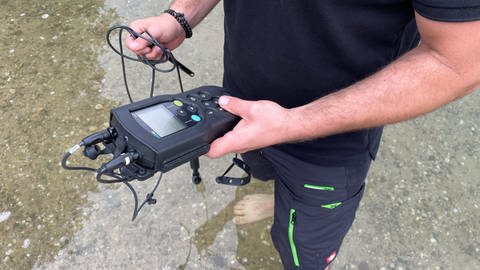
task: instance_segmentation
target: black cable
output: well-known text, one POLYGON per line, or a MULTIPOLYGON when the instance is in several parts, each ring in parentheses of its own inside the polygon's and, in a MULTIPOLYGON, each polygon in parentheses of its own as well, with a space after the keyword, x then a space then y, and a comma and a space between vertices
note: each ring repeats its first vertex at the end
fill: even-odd
POLYGON ((149 36, 149 38, 143 36, 139 34, 129 27, 125 26, 112 26, 107 32, 106 36, 108 45, 112 48, 111 49, 122 57, 132 61, 141 62, 145 64, 149 65, 158 71, 164 73, 173 71, 175 68, 175 62, 171 67, 167 69, 161 69, 154 66, 154 65, 164 63, 168 61, 172 62, 174 58, 172 53, 161 44, 157 41, 147 32, 146 32, 149 36), (131 36, 135 38, 139 38, 143 39, 154 46, 159 47, 162 52, 162 58, 158 60, 150 60, 146 58, 137 55, 137 58, 132 57, 127 55, 123 53, 123 31, 127 31, 131 36), (120 29, 119 38, 119 49, 115 48, 111 42, 110 36, 113 31, 119 29, 120 29))
POLYGON ((97 174, 96 178, 98 182, 107 184, 118 183, 124 183, 130 190, 133 196, 134 200, 134 209, 132 217, 133 222, 145 204, 155 204, 156 200, 153 196, 161 181, 163 174, 164 173, 160 173, 159 178, 158 178, 154 187, 151 192, 146 195, 146 199, 138 207, 138 197, 137 193, 133 187, 129 182, 134 179, 128 179, 117 174, 113 173, 108 173, 104 172, 97 174), (109 176, 116 179, 102 179, 103 174, 109 176))
MULTIPOLYGON (((166 48, 155 39, 149 32, 145 32, 149 37, 142 36, 126 26, 114 26, 108 30, 106 36, 107 42, 111 49, 121 57, 121 62, 123 78, 126 90, 130 103, 134 103, 128 85, 125 64, 125 59, 143 63, 149 66, 152 70, 150 97, 153 97, 154 91, 156 72, 168 73, 176 69, 181 93, 184 93, 180 70, 193 77, 194 73, 180 62, 176 60, 171 51, 166 48), (153 46, 159 47, 162 52, 162 57, 158 60, 150 60, 142 56, 137 55, 137 59, 124 54, 122 36, 123 31, 127 31, 133 38, 141 38, 149 43, 153 46), (120 29, 119 36, 119 49, 115 48, 110 41, 110 35, 116 29, 120 29), (168 62, 172 63, 171 67, 163 69, 156 66, 168 62)), ((156 200, 153 196, 161 181, 163 173, 161 173, 152 191, 146 195, 146 199, 139 206, 137 193, 133 187, 129 182, 135 179, 115 172, 121 166, 126 166, 132 161, 138 159, 138 154, 132 153, 127 153, 124 157, 122 153, 125 148, 122 140, 112 153, 114 157, 111 161, 104 164, 98 169, 87 167, 79 167, 66 165, 71 155, 83 146, 96 146, 97 143, 109 141, 115 138, 117 133, 112 129, 108 129, 93 134, 85 138, 78 144, 71 148, 64 156, 61 163, 62 167, 68 170, 83 170, 97 172, 96 180, 101 183, 107 184, 118 183, 123 183, 129 188, 133 195, 134 199, 134 209, 132 221, 138 216, 138 214, 145 204, 155 204, 156 200), (107 176, 112 179, 106 179, 102 176, 107 176)), ((107 154, 103 150, 99 152, 94 152, 91 156, 83 153, 92 159, 96 159, 98 154, 107 154)))
POLYGON ((84 167, 80 166, 79 167, 75 166, 68 166, 67 163, 68 160, 71 155, 72 154, 69 153, 65 154, 62 160, 62 162, 61 164, 64 169, 69 170, 83 170, 96 172, 96 169, 88 167, 84 167))
POLYGON ((106 184, 118 183, 122 183, 128 180, 120 175, 112 172, 100 172, 102 173, 97 173, 96 180, 101 183, 106 184), (105 179, 101 177, 104 175, 114 178, 115 179, 105 179))
POLYGON ((120 32, 119 36, 120 52, 118 52, 114 49, 113 45, 110 44, 109 34, 112 29, 109 29, 108 33, 107 31, 107 42, 114 51, 118 53, 116 54, 120 54, 121 58, 122 73, 123 75, 124 84, 126 88, 127 95, 129 99, 130 103, 133 103, 133 99, 132 98, 129 90, 128 85, 125 67, 125 56, 123 53, 122 38, 122 34, 121 36, 122 29, 120 32))
POLYGON ((143 63, 149 66, 152 70, 152 77, 151 82, 150 97, 153 96, 155 80, 155 71, 165 73, 173 71, 175 68, 177 71, 177 75, 181 92, 183 93, 183 86, 180 71, 181 70, 193 77, 194 73, 176 59, 171 51, 166 48, 153 37, 149 32, 145 32, 148 36, 148 38, 136 32, 128 26, 114 26, 109 29, 106 36, 107 42, 113 51, 120 55, 121 59, 122 71, 124 82, 129 100, 132 104, 133 100, 128 85, 125 66, 125 59, 143 63), (127 31, 133 38, 140 38, 151 44, 151 46, 156 46, 162 51, 162 57, 158 60, 151 60, 141 56, 137 55, 137 59, 124 54, 123 47, 123 31, 127 31), (117 29, 120 29, 119 36, 119 49, 114 47, 110 40, 111 32, 117 29), (156 66, 156 65, 168 62, 172 63, 171 67, 163 69, 156 66))
POLYGON ((130 189, 134 195, 135 202, 135 206, 134 211, 132 218, 132 221, 134 221, 140 211, 146 203, 151 204, 155 204, 157 200, 153 198, 154 193, 158 187, 162 178, 163 174, 163 172, 161 172, 159 177, 157 180, 156 184, 152 190, 151 192, 146 195, 146 198, 138 208, 137 209, 138 204, 138 200, 137 195, 135 191, 132 186, 128 182, 124 182, 130 189))
POLYGON ((154 90, 155 80, 155 71, 156 70, 152 69, 152 73, 151 86, 150 94, 150 98, 153 97, 154 90))
POLYGON ((128 179, 118 174, 111 172, 102 172, 97 174, 96 179, 98 182, 106 184, 121 183, 125 184, 131 192, 133 196, 134 200, 134 209, 132 217, 133 222, 145 204, 155 204, 156 200, 153 196, 161 181, 163 174, 162 172, 157 180, 155 185, 151 192, 146 195, 146 199, 138 207, 138 197, 137 193, 133 187, 129 182, 135 179, 128 179), (106 179, 102 178, 103 174, 111 177, 115 179, 106 179))
POLYGON ((83 143, 79 143, 70 149, 64 156, 62 160, 61 165, 64 169, 71 170, 83 170, 96 172, 98 170, 93 168, 88 167, 76 166, 71 166, 67 165, 68 160, 73 153, 74 153, 83 146, 83 143))
POLYGON ((184 91, 182 79, 180 75, 180 71, 177 67, 177 78, 178 76, 179 85, 181 93, 185 92, 184 91))

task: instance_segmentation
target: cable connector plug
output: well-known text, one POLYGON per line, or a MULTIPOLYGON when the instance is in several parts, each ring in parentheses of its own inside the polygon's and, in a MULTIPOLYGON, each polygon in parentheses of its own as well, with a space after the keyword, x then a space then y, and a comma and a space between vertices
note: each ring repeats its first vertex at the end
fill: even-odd
POLYGON ((111 172, 121 167, 126 166, 133 162, 139 158, 139 154, 136 152, 128 152, 117 157, 108 162, 104 163, 97 171, 98 176, 107 172, 111 172))
POLYGON ((110 127, 106 129, 92 134, 82 139, 80 145, 83 146, 87 146, 96 144, 113 139, 116 135, 116 133, 114 129, 110 127))

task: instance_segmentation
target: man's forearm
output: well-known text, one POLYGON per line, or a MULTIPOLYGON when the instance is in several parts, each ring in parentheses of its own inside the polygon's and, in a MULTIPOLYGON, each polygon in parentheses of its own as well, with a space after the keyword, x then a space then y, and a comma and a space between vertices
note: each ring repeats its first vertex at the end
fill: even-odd
POLYGON ((380 126, 407 120, 434 110, 441 106, 466 95, 480 85, 480 55, 477 50, 480 46, 480 21, 453 23, 430 20, 416 13, 416 21, 422 40, 421 45, 398 59, 373 75, 346 88, 305 105, 291 109, 286 109, 273 102, 265 101, 246 101, 231 97, 221 97, 218 102, 224 109, 241 117, 241 121, 234 129, 212 143, 208 157, 219 157, 227 153, 244 152, 272 145, 289 142, 302 141, 350 131, 380 126))
POLYGON ((191 26, 192 28, 196 26, 216 5, 220 0, 177 0, 171 4, 171 8, 178 12, 184 13, 185 17, 191 26))
POLYGON ((458 73, 439 58, 434 51, 425 46, 420 46, 370 77, 347 88, 322 98, 304 106, 292 109, 292 117, 297 120, 291 123, 309 123, 304 125, 291 128, 292 137, 286 140, 301 140, 327 136, 338 133, 379 126, 403 121, 430 112, 451 101, 464 96, 469 92, 473 90, 478 81, 458 73), (302 121, 306 117, 315 120, 302 121))

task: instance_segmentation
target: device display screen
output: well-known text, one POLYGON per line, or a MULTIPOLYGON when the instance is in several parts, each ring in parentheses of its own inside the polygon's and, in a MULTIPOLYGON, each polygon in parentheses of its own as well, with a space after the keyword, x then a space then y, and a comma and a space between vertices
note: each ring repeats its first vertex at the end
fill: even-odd
POLYGON ((148 130, 161 137, 167 136, 183 129, 187 127, 184 122, 179 119, 162 103, 136 111, 132 112, 133 117, 136 119, 139 124, 148 130))

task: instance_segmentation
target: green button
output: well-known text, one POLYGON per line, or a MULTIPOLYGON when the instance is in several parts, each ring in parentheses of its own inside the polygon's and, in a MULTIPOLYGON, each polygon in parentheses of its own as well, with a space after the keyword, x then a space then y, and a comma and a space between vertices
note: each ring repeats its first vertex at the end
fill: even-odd
POLYGON ((173 101, 174 105, 175 105, 179 107, 182 107, 183 106, 183 102, 182 102, 179 100, 175 100, 173 101))

